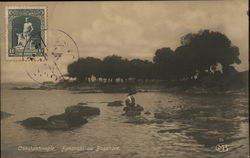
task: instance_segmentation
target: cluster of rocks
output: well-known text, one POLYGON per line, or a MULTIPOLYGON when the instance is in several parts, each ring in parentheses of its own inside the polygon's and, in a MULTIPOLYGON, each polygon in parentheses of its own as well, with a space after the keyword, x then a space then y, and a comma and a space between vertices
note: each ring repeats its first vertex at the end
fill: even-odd
MULTIPOLYGON (((141 114, 141 113, 144 109, 143 107, 137 104, 135 107, 129 107, 127 106, 123 108, 123 112, 124 111, 126 112, 122 115, 129 116, 136 116, 141 114)), ((123 102, 119 100, 117 101, 110 102, 106 105, 109 106, 117 107, 120 106, 125 106, 122 104, 123 102)), ((147 114, 149 114, 148 112, 147 114)))
MULTIPOLYGON (((101 114, 100 113, 100 109, 95 107, 85 106, 88 104, 86 103, 79 103, 76 105, 70 106, 66 108, 64 113, 57 115, 53 115, 47 118, 47 120, 40 117, 31 117, 26 119, 22 121, 20 121, 23 126, 34 129, 56 130, 65 130, 70 129, 75 127, 79 127, 87 123, 88 122, 87 118, 101 114)), ((151 123, 162 123, 162 119, 169 119, 172 117, 166 113, 154 113, 154 117, 158 120, 148 120, 145 118, 137 117, 133 117, 134 116, 139 116, 144 109, 143 107, 137 104, 136 106, 132 107, 124 107, 122 110, 126 112, 122 115, 129 116, 133 116, 129 118, 132 118, 125 123, 134 123, 138 124, 151 123)), ((107 103, 107 106, 112 106, 116 107, 123 106, 122 101, 115 101, 107 103)), ((147 110, 144 114, 146 115, 150 115, 152 113, 148 111, 147 110)))
POLYGON ((57 130, 66 130, 75 127, 79 127, 87 123, 87 118, 91 116, 99 115, 100 113, 100 109, 95 107, 84 106, 77 104, 79 105, 76 105, 70 106, 66 108, 64 113, 57 115, 50 116, 46 121, 45 119, 38 117, 31 117, 22 121, 21 122, 21 123, 23 126, 35 129, 57 130))
MULTIPOLYGON (((158 117, 158 113, 155 113, 155 118, 158 118, 155 120, 151 120, 143 116, 140 116, 142 112, 143 110, 144 112, 144 108, 138 104, 134 107, 127 107, 127 106, 122 109, 126 112, 121 115, 128 116, 128 120, 123 123, 140 124, 148 124, 155 123, 160 124, 164 122, 164 121, 161 116, 166 117, 163 113, 160 117, 158 117)), ((108 103, 107 106, 123 106, 122 101, 113 101, 108 103)), ((147 115, 151 115, 151 112, 149 111, 145 111, 144 114, 147 115)))

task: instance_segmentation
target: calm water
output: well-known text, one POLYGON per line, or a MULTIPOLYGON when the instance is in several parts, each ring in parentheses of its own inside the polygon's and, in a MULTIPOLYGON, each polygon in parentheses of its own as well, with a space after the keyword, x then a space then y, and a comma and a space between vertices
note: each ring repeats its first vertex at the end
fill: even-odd
POLYGON ((123 107, 107 107, 105 103, 97 103, 118 100, 124 100, 126 94, 78 94, 73 92, 61 90, 44 91, 40 90, 10 90, 4 89, 1 95, 1 110, 15 115, 1 120, 1 134, 2 158, 77 158, 98 157, 117 158, 121 157, 126 158, 138 157, 147 158, 161 157, 168 158, 225 158, 246 158, 249 154, 248 125, 248 98, 243 95, 190 95, 163 93, 157 92, 143 93, 139 93, 135 96, 138 104, 142 105, 146 111, 152 112, 152 115, 144 115, 140 116, 150 120, 155 120, 153 116, 154 112, 165 112, 173 118, 167 120, 162 123, 138 124, 125 123, 129 118, 121 116, 123 107), (80 102, 90 102, 88 106, 99 107, 101 111, 100 115, 94 118, 90 118, 88 123, 82 127, 67 131, 53 131, 35 130, 27 129, 14 122, 33 116, 37 116, 46 118, 52 115, 64 112, 65 107, 79 103, 80 102), (36 147, 54 147, 54 151, 18 151, 19 146, 36 147), (228 151, 224 152, 220 152, 216 151, 216 147, 220 142, 227 146, 228 151), (82 147, 90 149, 79 151, 75 150, 71 151, 61 151, 66 147, 82 147), (107 147, 105 152, 103 147, 107 147), (96 150, 97 147, 102 150, 96 150))

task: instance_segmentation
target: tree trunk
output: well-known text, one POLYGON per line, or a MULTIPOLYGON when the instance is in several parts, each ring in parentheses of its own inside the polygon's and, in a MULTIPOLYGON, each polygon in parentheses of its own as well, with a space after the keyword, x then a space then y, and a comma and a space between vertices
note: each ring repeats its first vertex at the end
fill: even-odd
POLYGON ((112 78, 112 83, 115 84, 116 82, 116 78, 112 78))

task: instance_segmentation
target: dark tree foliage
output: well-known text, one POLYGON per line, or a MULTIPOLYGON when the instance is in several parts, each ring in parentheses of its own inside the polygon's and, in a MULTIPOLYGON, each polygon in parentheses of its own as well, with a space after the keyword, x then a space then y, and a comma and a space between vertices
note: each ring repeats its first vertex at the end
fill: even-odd
POLYGON ((147 61, 149 60, 135 59, 129 60, 116 55, 107 56, 103 60, 91 57, 81 58, 68 66, 68 70, 69 76, 75 78, 81 82, 85 81, 87 82, 91 81, 91 77, 95 76, 97 83, 99 80, 112 83, 116 83, 119 78, 119 82, 127 83, 131 78, 136 82, 142 81, 144 83, 148 80, 156 79, 169 81, 173 80, 177 81, 188 80, 201 79, 206 76, 214 76, 230 74, 238 71, 232 65, 241 63, 239 56, 239 48, 233 45, 229 39, 224 34, 207 30, 203 30, 197 33, 189 33, 181 38, 181 45, 174 51, 168 47, 157 49, 153 58, 153 62, 147 61), (219 64, 222 68, 222 72, 217 70, 219 64))
POLYGON ((155 52, 154 62, 157 68, 158 73, 157 78, 161 78, 166 80, 171 79, 179 80, 186 79, 194 79, 194 77, 201 78, 209 74, 209 75, 214 74, 218 65, 221 64, 224 75, 225 74, 233 72, 231 64, 238 64, 241 62, 239 58, 239 49, 231 43, 231 42, 224 34, 207 30, 203 30, 195 34, 187 34, 181 38, 181 46, 177 47, 175 51, 173 51, 169 48, 165 48, 159 49, 155 52))
POLYGON ((135 81, 142 80, 145 84, 146 80, 147 79, 151 79, 155 76, 152 76, 153 70, 153 63, 146 60, 136 59, 134 59, 130 61, 131 69, 130 73, 132 78, 135 78, 135 81))
POLYGON ((156 50, 155 55, 153 59, 154 63, 155 63, 155 67, 157 71, 156 70, 156 75, 155 77, 159 79, 170 80, 173 75, 174 68, 175 66, 174 51, 169 48, 163 48, 156 50))
POLYGON ((175 52, 177 56, 184 57, 185 61, 183 59, 180 59, 180 62, 184 62, 183 67, 187 67, 187 71, 191 78, 194 75, 198 75, 198 77, 202 77, 206 73, 212 73, 213 69, 211 68, 221 63, 223 69, 223 73, 227 73, 229 66, 236 63, 237 64, 241 63, 239 56, 239 51, 238 47, 234 46, 228 38, 223 34, 219 32, 215 32, 207 30, 203 30, 195 34, 188 34, 184 36, 181 40, 181 46, 177 48, 175 52))
POLYGON ((123 61, 122 57, 114 55, 110 56, 108 56, 103 59, 103 77, 108 79, 112 81, 112 83, 115 83, 117 78, 121 76, 121 72, 120 69, 122 66, 123 61))

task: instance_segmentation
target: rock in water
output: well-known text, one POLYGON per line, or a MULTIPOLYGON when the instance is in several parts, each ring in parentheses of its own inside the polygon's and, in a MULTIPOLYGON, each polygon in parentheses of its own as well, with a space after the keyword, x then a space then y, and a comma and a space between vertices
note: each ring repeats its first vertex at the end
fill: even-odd
POLYGON ((78 114, 74 115, 67 115, 66 119, 67 123, 74 127, 79 126, 80 126, 87 123, 88 121, 80 115, 78 114))
POLYGON ((37 129, 44 128, 48 123, 48 121, 39 117, 31 117, 27 119, 22 121, 21 124, 24 126, 37 129))
POLYGON ((3 119, 11 116, 14 115, 6 112, 5 112, 1 112, 1 119, 3 119))
POLYGON ((143 117, 139 116, 140 117, 133 117, 131 118, 127 121, 125 123, 140 124, 150 124, 151 122, 151 121, 143 117))
POLYGON ((66 120, 66 116, 64 112, 63 114, 55 115, 50 116, 47 120, 50 122, 55 122, 63 120, 66 120))
POLYGON ((47 119, 49 123, 46 127, 46 129, 53 130, 63 129, 67 129, 71 128, 71 126, 66 120, 66 115, 63 113, 64 114, 54 115, 51 116, 47 119))
POLYGON ((32 117, 22 121, 21 122, 22 125, 27 127, 37 129, 56 130, 60 129, 63 130, 69 129, 73 127, 78 127, 87 123, 88 121, 84 118, 78 114, 74 114, 67 115, 63 113, 63 114, 58 115, 54 115, 50 117, 46 120, 39 117, 32 117))
POLYGON ((78 103, 78 105, 85 105, 89 104, 85 102, 82 102, 78 103))
POLYGON ((143 114, 150 115, 152 113, 149 111, 147 111, 143 114))
POLYGON ((138 104, 137 103, 136 110, 139 111, 143 111, 145 109, 143 107, 138 104))
POLYGON ((22 125, 28 127, 36 129, 56 130, 60 129, 61 130, 65 130, 69 129, 73 127, 80 127, 80 126, 85 124, 88 122, 86 118, 85 117, 96 115, 99 115, 100 113, 100 109, 98 108, 85 106, 77 105, 73 105, 75 106, 70 106, 66 108, 64 113, 58 115, 54 115, 50 116, 47 120, 45 120, 39 117, 32 117, 22 121, 21 122, 22 125))
POLYGON ((107 106, 123 106, 122 101, 114 101, 109 103, 108 102, 107 106))
POLYGON ((141 114, 142 113, 138 111, 128 110, 130 111, 126 111, 123 115, 130 116, 136 116, 141 114))
POLYGON ((143 107, 137 104, 135 107, 124 107, 124 109, 122 109, 126 112, 122 115, 131 116, 136 116, 141 114, 141 110, 142 111, 145 109, 143 107))
POLYGON ((60 120, 62 121, 54 122, 50 122, 42 129, 49 130, 67 130, 73 127, 74 126, 70 126, 65 120, 60 120))
POLYGON ((65 109, 65 113, 66 115, 73 114, 77 114, 77 113, 82 116, 85 117, 89 116, 98 115, 100 114, 100 109, 95 107, 84 106, 78 105, 72 105, 74 106, 70 106, 65 109))
POLYGON ((160 113, 154 113, 154 117, 158 119, 169 119, 172 117, 167 113, 162 112, 160 113))
POLYGON ((88 121, 80 115, 77 113, 73 114, 73 113, 67 115, 64 113, 59 115, 54 115, 50 117, 47 119, 49 123, 49 128, 61 129, 73 127, 78 127, 82 125, 87 123, 88 121))
POLYGON ((47 121, 53 124, 62 123, 66 123, 70 126, 80 126, 88 122, 84 117, 77 113, 73 113, 67 114, 64 113, 59 115, 54 115, 50 117, 46 120, 49 120, 47 121))

